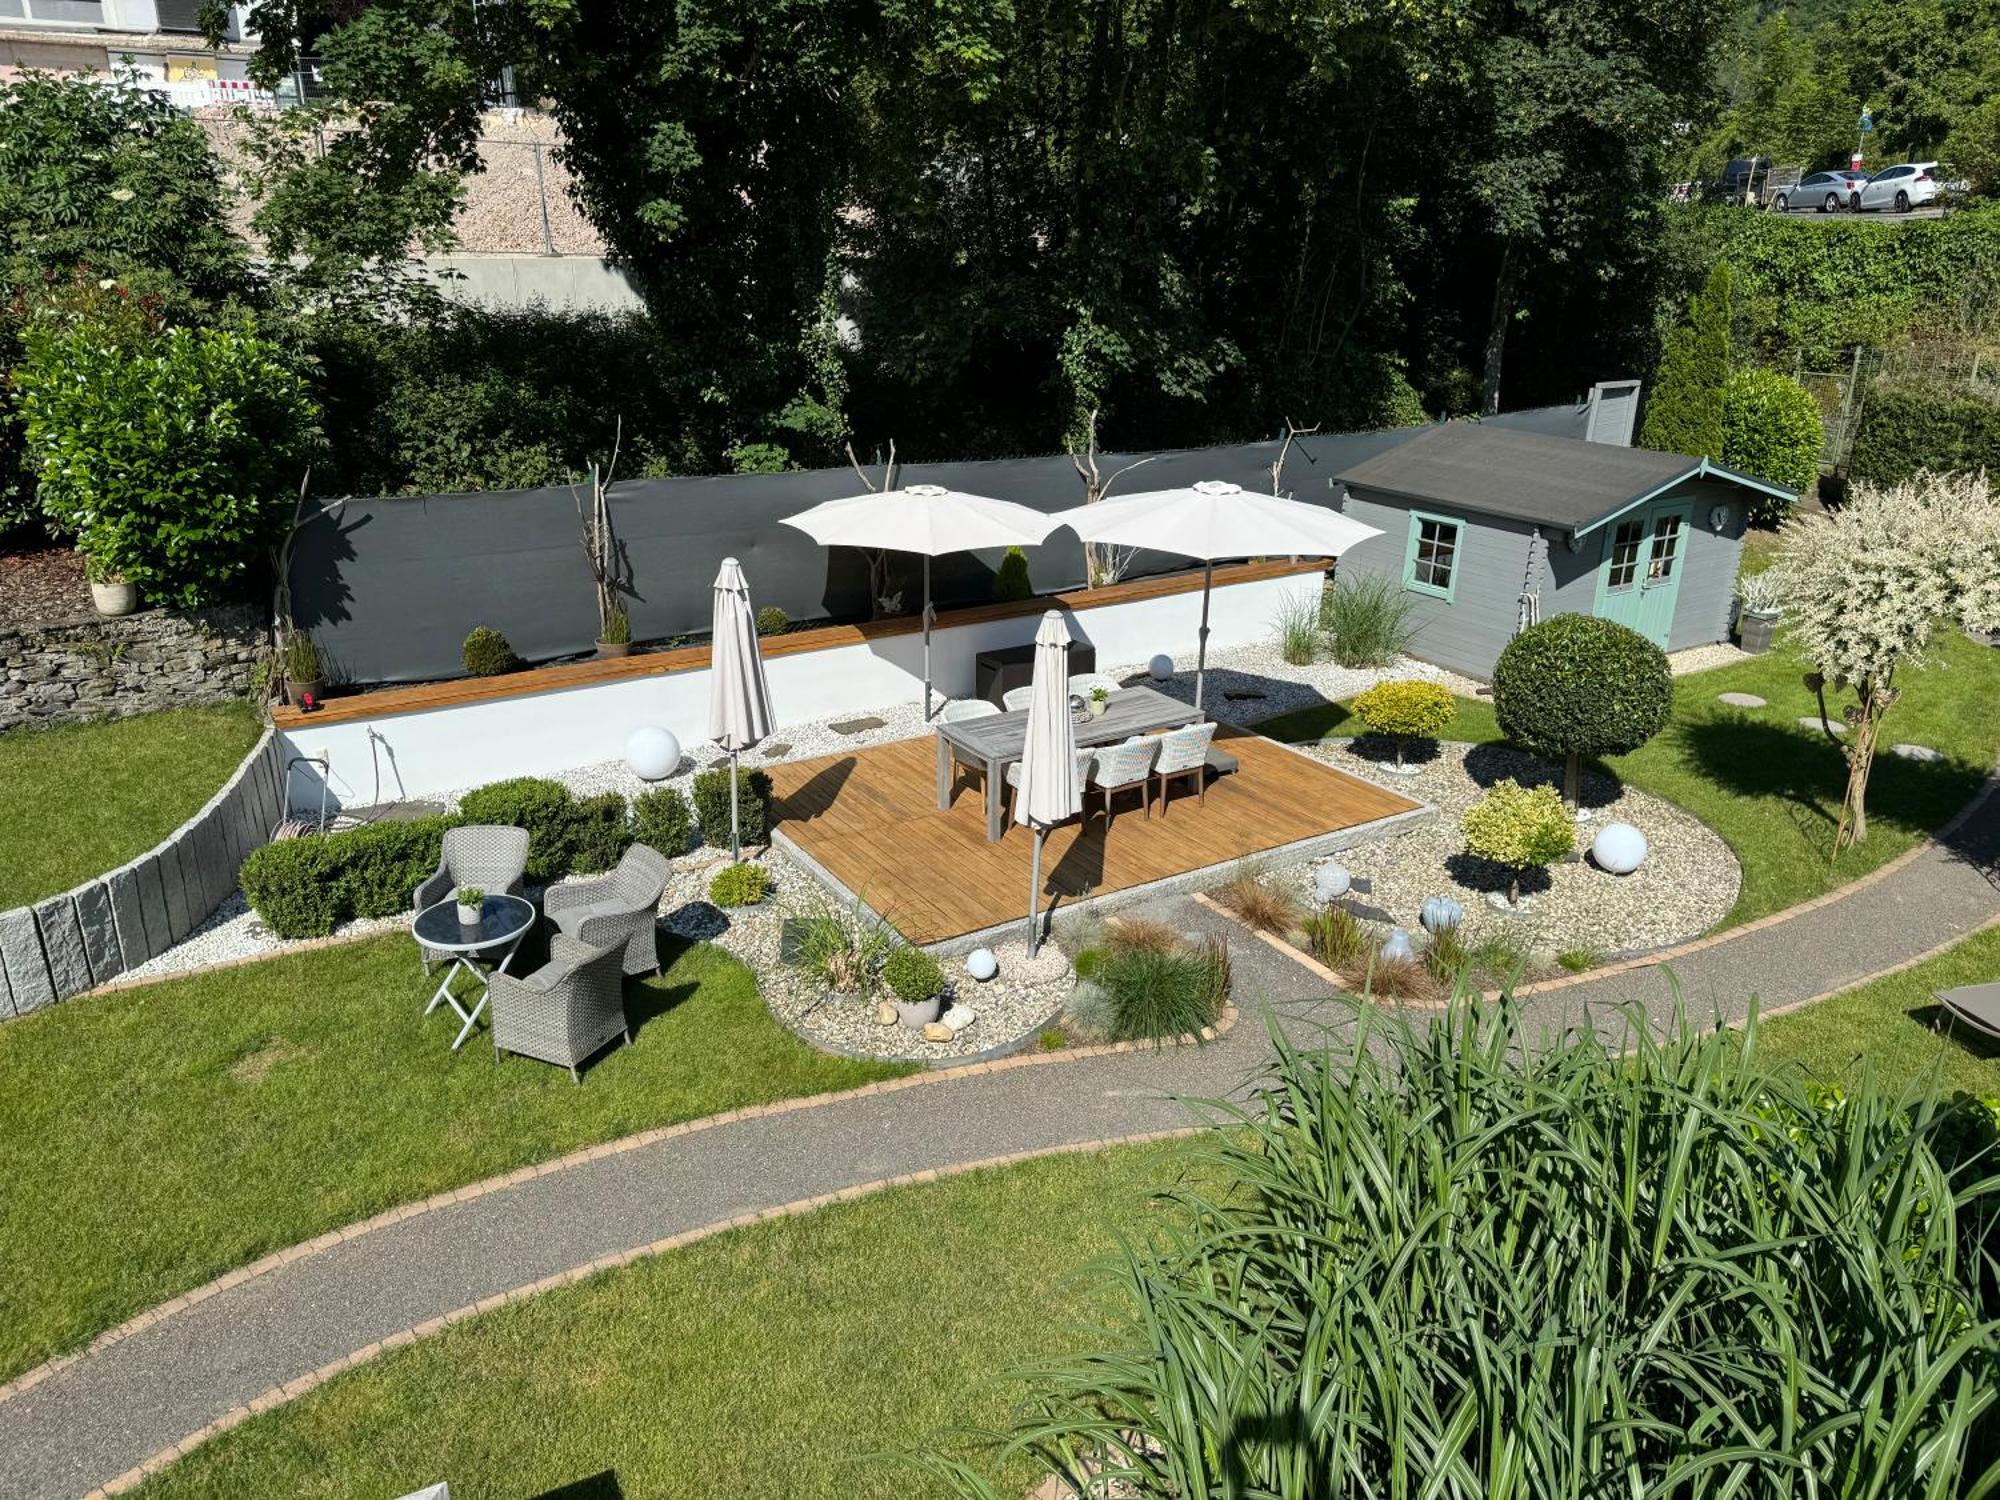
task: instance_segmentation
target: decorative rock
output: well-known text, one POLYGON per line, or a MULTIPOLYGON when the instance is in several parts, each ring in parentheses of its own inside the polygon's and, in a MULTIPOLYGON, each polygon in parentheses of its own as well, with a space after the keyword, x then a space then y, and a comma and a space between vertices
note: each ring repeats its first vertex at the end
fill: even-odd
POLYGON ((1399 961, 1414 958, 1414 950, 1408 934, 1403 928, 1393 928, 1388 939, 1383 942, 1378 955, 1385 961, 1399 961))
POLYGON ((938 1023, 944 1026, 955 1036, 978 1020, 978 1014, 970 1008, 960 1003, 955 1003, 940 1017, 938 1023))
POLYGON ((1314 895, 1319 904, 1324 905, 1337 900, 1348 892, 1352 885, 1351 873, 1339 862, 1328 862, 1317 869, 1314 878, 1314 895))
POLYGON ((946 1043, 955 1039, 956 1034, 950 1026, 938 1021, 924 1024, 921 1035, 925 1041, 937 1043, 946 1043))
POLYGON ((1718 701, 1728 706, 1746 709, 1760 709, 1768 706, 1766 699, 1754 694, 1735 692, 1725 692, 1718 695, 1718 701))
POLYGON ((1649 852, 1649 845, 1642 831, 1630 823, 1613 821, 1599 830, 1592 842, 1590 853, 1599 867, 1614 875, 1627 875, 1637 870, 1644 862, 1649 852))
POLYGON ((1934 748, 1914 743, 1904 742, 1891 745, 1891 753, 1899 758, 1922 763, 1934 763, 1942 761, 1944 757, 1942 753, 1934 748))
POLYGON ((1845 723, 1834 721, 1824 721, 1817 716, 1802 716, 1797 721, 1800 727, 1813 731, 1830 730, 1835 736, 1843 736, 1849 732, 1845 723))
POLYGON ((874 715, 865 715, 857 718, 830 723, 828 727, 831 732, 845 736, 857 736, 885 726, 886 721, 874 715))
POLYGON ((659 781, 669 776, 678 768, 682 755, 682 748, 676 736, 664 727, 648 725, 637 728, 628 736, 625 749, 626 762, 635 775, 646 781, 659 781))
POLYGON ((876 1024, 880 1026, 895 1026, 899 1020, 899 1015, 893 1004, 886 1002, 881 1002, 876 1007, 874 1017, 876 1024))
POLYGON ((1526 915, 1532 908, 1533 897, 1523 896, 1518 905, 1510 903, 1505 892, 1486 892, 1485 900, 1488 907, 1499 914, 1511 917, 1526 915))
POLYGON ((760 754, 767 760, 776 761, 790 753, 793 747, 789 742, 775 741, 768 743, 761 747, 760 754))
POLYGON ((1149 674, 1157 683, 1169 680, 1174 674, 1174 664, 1171 655, 1159 654, 1151 658, 1148 668, 1149 674))
POLYGON ((990 949, 981 948, 973 951, 966 959, 966 970, 971 977, 982 983, 992 979, 998 971, 997 959, 990 949))
POLYGON ((1458 901, 1445 897, 1432 897, 1425 900, 1420 912, 1420 923, 1428 932, 1435 933, 1460 927, 1464 917, 1463 907, 1458 901))

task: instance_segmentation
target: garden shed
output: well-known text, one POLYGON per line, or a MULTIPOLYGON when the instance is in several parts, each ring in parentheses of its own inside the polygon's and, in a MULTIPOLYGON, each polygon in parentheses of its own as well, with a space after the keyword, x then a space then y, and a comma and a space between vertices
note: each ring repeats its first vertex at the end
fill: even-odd
POLYGON ((1462 421, 1441 424, 1339 472, 1344 512, 1384 533, 1352 548, 1339 562, 1340 577, 1381 576, 1398 585, 1412 604, 1413 655, 1482 678, 1519 628, 1554 613, 1583 613, 1618 620, 1671 651, 1727 639, 1742 535, 1752 507, 1760 499, 1792 500, 1790 491, 1701 459, 1462 421))

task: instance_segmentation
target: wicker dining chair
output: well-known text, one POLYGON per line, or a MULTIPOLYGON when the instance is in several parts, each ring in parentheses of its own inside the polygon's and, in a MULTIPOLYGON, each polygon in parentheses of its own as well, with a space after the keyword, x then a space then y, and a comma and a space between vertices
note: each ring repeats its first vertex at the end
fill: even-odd
POLYGON ((621 1036, 627 1046, 632 1041, 623 1006, 622 944, 601 948, 588 946, 558 932, 550 940, 550 961, 535 973, 522 977, 497 972, 491 980, 488 1014, 496 1061, 509 1052, 568 1068, 573 1081, 580 1083, 579 1065, 621 1036))
MULTIPOLYGON (((939 723, 960 723, 1000 714, 1003 710, 997 705, 982 699, 962 699, 949 702, 940 709, 936 717, 939 723)), ((956 779, 960 769, 969 769, 980 783, 984 778, 984 761, 971 756, 948 739, 946 743, 951 763, 954 795, 956 788, 956 779)))
POLYGON ((1107 830, 1112 820, 1112 798, 1119 792, 1137 787, 1141 795, 1143 809, 1150 811, 1150 775, 1159 743, 1157 736, 1133 736, 1124 742, 1095 751, 1088 785, 1102 794, 1105 819, 1107 830))
MULTIPOLYGON (((412 910, 419 912, 452 896, 459 887, 476 887, 490 894, 524 895, 529 833, 525 829, 502 825, 465 825, 445 830, 438 868, 414 890, 412 910)), ((427 973, 433 964, 449 959, 449 953, 420 945, 420 960, 427 973)))
POLYGON ((1033 688, 1031 684, 1007 690, 1001 697, 1006 711, 1018 711, 1026 709, 1032 700, 1033 688))
POLYGON ((1158 803, 1160 815, 1165 817, 1168 805, 1168 789, 1172 780, 1192 776, 1197 787, 1198 803, 1205 803, 1206 770, 1208 749, 1217 729, 1216 722, 1206 722, 1181 728, 1157 737, 1159 749, 1152 773, 1158 787, 1158 803))
POLYGON ((643 844, 633 844, 610 873, 592 878, 570 881, 550 887, 543 896, 544 911, 563 934, 593 949, 621 944, 624 949, 624 972, 630 976, 658 971, 660 964, 656 927, 659 904, 672 869, 666 855, 643 844))
MULTIPOLYGON (((1008 764, 1004 773, 1008 791, 1007 822, 1013 822, 1014 807, 1017 800, 1021 773, 1021 762, 1015 761, 1008 764)), ((1076 771, 1079 787, 1088 786, 1093 761, 1097 752, 1093 750, 1078 750, 1076 754, 1076 771)))

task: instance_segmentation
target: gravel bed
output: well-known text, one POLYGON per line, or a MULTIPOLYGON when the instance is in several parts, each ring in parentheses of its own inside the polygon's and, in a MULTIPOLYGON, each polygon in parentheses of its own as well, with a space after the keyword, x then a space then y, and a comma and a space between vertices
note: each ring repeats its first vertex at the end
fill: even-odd
POLYGON ((1731 643, 1726 642, 1689 648, 1667 654, 1671 673, 1676 677, 1712 669, 1751 659, 1752 654, 1731 643))
MULTIPOLYGON (((1331 741, 1306 751, 1336 767, 1437 805, 1440 817, 1392 838, 1357 847, 1337 857, 1356 877, 1351 905, 1374 909, 1417 936, 1419 910, 1428 896, 1449 896, 1464 905, 1464 936, 1472 943, 1500 932, 1544 957, 1581 947, 1608 957, 1682 942, 1707 932, 1728 914, 1741 886, 1741 868, 1721 836, 1679 807, 1586 771, 1580 800, 1590 819, 1578 827, 1579 858, 1523 882, 1523 909, 1516 915, 1493 910, 1486 895, 1507 890, 1505 870, 1464 855, 1460 815, 1498 780, 1511 776, 1523 785, 1560 784, 1560 768, 1506 747, 1445 744, 1410 777, 1390 774, 1377 748, 1368 743, 1331 741), (1612 877, 1582 855, 1595 831, 1611 820, 1631 823, 1644 832, 1651 850, 1644 865, 1630 876, 1612 877)), ((1315 869, 1322 859, 1267 870, 1268 875, 1295 888, 1309 905, 1315 869)))

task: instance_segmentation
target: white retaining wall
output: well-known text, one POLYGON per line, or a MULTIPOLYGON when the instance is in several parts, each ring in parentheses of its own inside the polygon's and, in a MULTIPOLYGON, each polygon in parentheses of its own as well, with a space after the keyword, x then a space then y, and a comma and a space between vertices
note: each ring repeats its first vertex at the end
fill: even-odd
MULTIPOLYGON (((701 668, 363 720, 293 727, 283 734, 292 756, 329 758, 331 804, 355 806, 436 795, 514 776, 540 774, 622 759, 627 735, 641 725, 661 725, 692 749, 707 737, 710 685, 709 669, 701 668)), ((913 633, 767 658, 765 671, 778 724, 797 724, 921 699, 923 637, 913 633)), ((1074 610, 1067 615, 1072 637, 1092 643, 1101 668, 1143 662, 1165 651, 1186 671, 1194 665, 1202 597, 1197 590, 1074 610)), ((1216 586, 1210 611, 1210 653, 1273 639, 1281 607, 1291 596, 1318 594, 1322 575, 1309 573, 1216 586)), ((1027 615, 959 626, 941 623, 932 636, 932 673, 937 690, 954 698, 972 694, 977 652, 1032 642, 1040 617, 1027 615)), ((317 810, 322 790, 316 768, 295 764, 288 788, 292 808, 317 810)))

